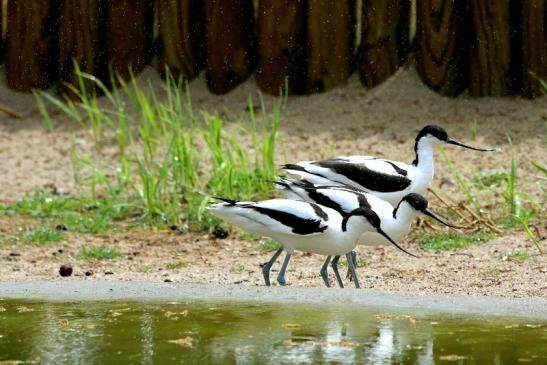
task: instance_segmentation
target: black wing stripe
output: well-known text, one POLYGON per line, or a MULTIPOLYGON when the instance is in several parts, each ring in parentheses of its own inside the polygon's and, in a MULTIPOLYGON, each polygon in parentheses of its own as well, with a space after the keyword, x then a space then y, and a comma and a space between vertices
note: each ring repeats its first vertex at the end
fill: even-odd
POLYGON ((339 160, 324 160, 315 162, 315 164, 321 167, 329 169, 337 174, 341 175, 371 191, 382 192, 386 193, 400 191, 405 189, 410 185, 411 181, 407 177, 381 173, 368 168, 363 164, 344 163, 339 160))
POLYGON ((391 161, 383 160, 385 162, 391 165, 395 170, 398 174, 405 176, 407 176, 408 172, 406 170, 399 167, 391 161))
POLYGON ((335 210, 340 213, 344 213, 344 211, 341 205, 336 202, 332 200, 326 195, 325 195, 320 192, 315 188, 309 188, 305 190, 308 192, 308 196, 316 203, 326 207, 331 208, 335 210))
POLYGON ((290 213, 268 208, 253 206, 252 209, 273 219, 277 221, 286 226, 291 228, 293 233, 303 235, 317 233, 322 232, 329 226, 321 226, 321 221, 312 219, 306 219, 290 213))
POLYGON ((318 205, 314 203, 310 203, 316 215, 317 215, 321 218, 326 221, 328 221, 329 218, 327 213, 318 205))
POLYGON ((364 195, 360 194, 356 194, 358 198, 359 207, 369 209, 371 210, 371 208, 370 204, 364 195))

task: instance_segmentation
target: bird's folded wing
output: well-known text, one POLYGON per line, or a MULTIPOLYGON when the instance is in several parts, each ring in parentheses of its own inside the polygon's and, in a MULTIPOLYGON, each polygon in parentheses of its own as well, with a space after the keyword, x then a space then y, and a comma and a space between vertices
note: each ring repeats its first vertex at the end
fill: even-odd
POLYGON ((248 208, 247 217, 253 221, 262 223, 267 229, 273 233, 279 233, 293 235, 317 235, 322 234, 328 227, 328 216, 324 209, 315 204, 281 199, 277 199, 256 203, 248 208))
POLYGON ((400 167, 389 161, 374 159, 367 160, 361 163, 352 163, 342 159, 332 159, 330 160, 315 161, 313 162, 305 161, 295 164, 309 174, 320 176, 321 178, 330 180, 344 184, 361 187, 367 190, 379 192, 392 192, 406 189, 412 181, 397 171, 400 167))

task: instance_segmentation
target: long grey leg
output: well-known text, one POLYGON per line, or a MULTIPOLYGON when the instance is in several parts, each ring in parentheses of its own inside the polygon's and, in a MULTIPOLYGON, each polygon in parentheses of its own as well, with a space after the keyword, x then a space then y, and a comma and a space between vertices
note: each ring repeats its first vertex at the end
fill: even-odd
POLYGON ((351 254, 349 251, 346 255, 346 257, 350 271, 355 283, 355 287, 358 288, 360 288, 360 286, 355 268, 355 266, 351 256, 351 254))
POLYGON ((331 258, 331 256, 327 256, 327 257, 320 271, 321 276, 326 286, 326 287, 330 288, 331 287, 328 276, 328 266, 330 262, 331 258))
MULTIPOLYGON (((357 268, 357 252, 354 250, 352 250, 351 253, 352 260, 354 264, 355 268, 357 268)), ((346 278, 349 278, 350 281, 353 281, 353 276, 352 278, 350 270, 348 264, 348 269, 346 274, 346 278)))
POLYGON ((336 255, 332 261, 331 265, 334 272, 335 276, 340 288, 344 288, 344 286, 338 270, 338 262, 340 258, 340 255, 336 255))
POLYGON ((285 286, 286 285, 285 276, 286 269, 288 265, 289 261, 291 257, 291 254, 287 252, 283 263, 277 278, 278 283, 283 286, 285 286))
POLYGON ((269 275, 270 277, 270 271, 271 267, 275 262, 284 249, 280 248, 276 252, 268 262, 263 265, 262 270, 266 286, 270 286, 270 280, 269 275))

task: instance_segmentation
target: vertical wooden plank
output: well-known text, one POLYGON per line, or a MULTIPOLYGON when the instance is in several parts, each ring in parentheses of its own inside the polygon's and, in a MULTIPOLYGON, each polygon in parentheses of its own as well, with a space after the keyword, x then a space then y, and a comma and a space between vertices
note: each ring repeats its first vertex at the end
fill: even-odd
POLYGON ((206 72, 208 87, 213 93, 220 94, 230 91, 249 76, 253 71, 255 63, 255 47, 253 5, 252 0, 205 0, 205 18, 206 40, 207 68, 206 72))
POLYGON ((522 0, 521 5, 521 24, 522 46, 522 78, 520 90, 522 95, 531 98, 540 96, 547 91, 543 89, 538 78, 544 79, 547 83, 547 0, 522 0))
POLYGON ((416 48, 417 70, 424 83, 441 94, 449 96, 454 96, 462 92, 469 85, 468 74, 468 39, 469 15, 466 1, 440 0, 417 0, 417 17, 416 48))
POLYGON ((8 85, 14 89, 22 91, 29 91, 33 88, 47 88, 55 78, 55 49, 56 27, 55 23, 56 9, 54 0, 37 1, 33 0, 9 0, 7 10, 8 19, 6 39, 6 68, 8 85))
POLYGON ((305 36, 306 8, 304 0, 262 0, 259 4, 259 9, 257 23, 257 47, 258 61, 257 70, 255 75, 258 86, 266 93, 277 95, 284 86, 286 78, 288 82, 288 92, 292 94, 300 94, 305 92, 306 88, 305 36))
POLYGON ((514 79, 512 73, 511 66, 513 49, 511 43, 512 30, 511 11, 511 1, 505 0, 475 0, 471 2, 472 35, 470 45, 470 94, 473 96, 506 95, 510 94, 514 88, 514 79))
POLYGON ((187 80, 191 80, 202 70, 205 65, 205 42, 203 5, 201 0, 161 0, 157 2, 157 14, 159 26, 159 32, 160 48, 158 58, 158 65, 160 73, 164 75, 167 66, 173 76, 177 79, 181 78, 187 80))
POLYGON ((306 91, 311 92, 320 92, 331 88, 344 82, 351 74, 353 69, 355 38, 355 0, 339 0, 335 1, 325 0, 308 0, 307 29, 307 84, 306 91))
POLYGON ((0 62, 4 62, 5 50, 5 37, 3 28, 5 23, 4 21, 5 7, 5 2, 4 0, 0 0, 0 62))
MULTIPOLYGON (((59 92, 70 98, 75 97, 66 85, 72 85, 78 87, 78 82, 74 62, 78 64, 81 71, 103 78, 105 74, 104 44, 100 38, 104 28, 100 20, 104 18, 104 2, 97 0, 63 0, 61 4, 59 20, 59 92)), ((85 81, 87 91, 92 91, 92 85, 91 81, 85 81)))
POLYGON ((361 43, 359 55, 359 68, 361 80, 365 86, 370 87, 378 85, 390 76, 406 61, 409 49, 409 32, 410 0, 363 0, 361 24, 361 43))
POLYGON ((106 5, 106 31, 105 35, 106 53, 106 59, 109 73, 116 77, 120 77, 125 80, 130 78, 131 73, 136 74, 142 70, 148 63, 150 55, 152 37, 153 15, 153 0, 107 0, 106 5))

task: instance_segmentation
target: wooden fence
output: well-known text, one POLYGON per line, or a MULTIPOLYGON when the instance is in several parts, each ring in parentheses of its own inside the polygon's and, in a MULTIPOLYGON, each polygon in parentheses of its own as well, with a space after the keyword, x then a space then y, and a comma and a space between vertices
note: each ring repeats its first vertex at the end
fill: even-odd
POLYGON ((167 66, 175 76, 190 80, 205 69, 208 86, 213 93, 227 93, 254 73, 259 87, 266 93, 277 94, 288 78, 289 93, 300 94, 320 92, 341 84, 357 69, 364 86, 372 87, 383 82, 414 54, 419 75, 429 87, 441 94, 452 96, 468 89, 471 96, 519 94, 528 97, 537 97, 543 93, 538 78, 547 78, 547 0, 244 0, 1 0, 3 29, 2 46, 9 87, 27 92, 33 88, 46 88, 56 83, 61 93, 68 93, 67 85, 76 83, 74 61, 86 72, 108 81, 110 71, 128 79, 131 70, 135 74, 152 62, 162 74, 167 66))

